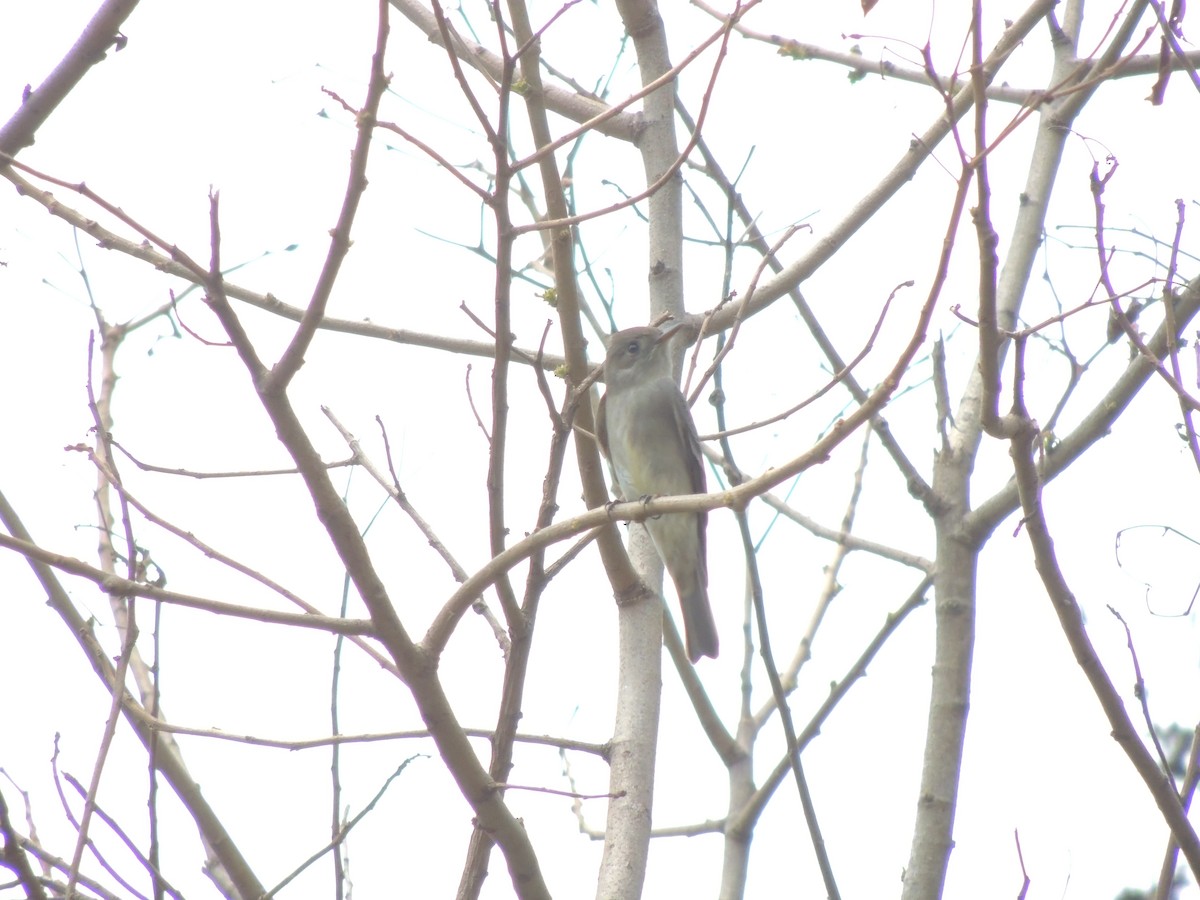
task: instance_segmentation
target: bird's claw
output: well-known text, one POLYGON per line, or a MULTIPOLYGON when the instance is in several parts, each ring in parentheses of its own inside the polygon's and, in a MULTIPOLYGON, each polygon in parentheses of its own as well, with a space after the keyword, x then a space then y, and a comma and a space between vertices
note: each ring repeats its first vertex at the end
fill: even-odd
MULTIPOLYGON (((639 499, 643 506, 647 505, 657 496, 650 494, 643 494, 639 499)), ((655 519, 661 518, 661 514, 653 516, 647 517, 655 519)))

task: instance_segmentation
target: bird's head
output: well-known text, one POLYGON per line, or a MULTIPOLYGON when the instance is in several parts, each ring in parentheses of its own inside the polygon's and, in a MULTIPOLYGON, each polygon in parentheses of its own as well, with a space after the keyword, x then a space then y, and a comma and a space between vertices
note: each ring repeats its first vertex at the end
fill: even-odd
POLYGON ((627 329, 616 333, 609 340, 605 364, 605 378, 609 390, 619 390, 623 387, 646 381, 652 378, 671 376, 671 362, 667 347, 670 338, 684 327, 684 323, 676 323, 663 330, 645 326, 627 329))

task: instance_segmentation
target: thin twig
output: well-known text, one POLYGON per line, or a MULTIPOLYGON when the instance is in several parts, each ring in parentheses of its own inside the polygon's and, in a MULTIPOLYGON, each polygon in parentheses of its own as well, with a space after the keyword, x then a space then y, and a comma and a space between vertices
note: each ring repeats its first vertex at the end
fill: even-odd
MULTIPOLYGON (((304 315, 289 344, 270 373, 267 383, 259 385, 259 391, 284 391, 298 370, 322 320, 339 273, 351 246, 350 232, 361 201, 367 187, 366 170, 378 109, 390 79, 383 68, 389 33, 389 4, 384 0, 379 0, 375 51, 371 61, 366 100, 356 118, 358 133, 351 157, 346 189, 337 222, 330 231, 330 246, 304 315)), ((214 277, 220 271, 214 267, 214 277)), ((214 241, 214 249, 220 243, 214 241)))
MULTIPOLYGON (((94 807, 95 815, 103 821, 117 836, 129 851, 148 872, 156 884, 161 884, 162 889, 174 897, 182 899, 182 895, 166 881, 158 867, 140 851, 136 843, 115 820, 97 803, 94 807)), ((86 800, 88 790, 70 773, 64 772, 63 777, 80 796, 86 800)), ((131 892, 138 893, 106 865, 105 868, 131 892)))
POLYGON ((404 760, 400 765, 385 781, 376 794, 361 811, 342 827, 330 842, 314 853, 287 876, 262 896, 262 900, 267 900, 275 896, 310 866, 330 851, 340 846, 346 839, 353 828, 367 815, 371 812, 382 798, 393 781, 401 775, 410 763, 419 758, 428 758, 427 754, 415 754, 404 760))
POLYGON ((1108 604, 1108 611, 1123 625, 1135 678, 1134 685, 1134 696, 1138 699, 1148 734, 1158 755, 1162 771, 1170 781, 1173 789, 1179 793, 1172 768, 1168 761, 1149 710, 1148 701, 1148 694, 1129 625, 1116 608, 1108 604))
POLYGON ((718 37, 722 39, 707 87, 704 93, 701 110, 697 117, 696 127, 688 143, 669 167, 651 184, 644 191, 602 209, 538 222, 513 228, 512 233, 514 237, 528 232, 562 228, 607 215, 628 207, 653 195, 673 179, 696 144, 706 116, 714 85, 726 55, 733 21, 761 0, 749 0, 744 4, 739 0, 738 11, 729 17, 725 26, 705 42, 697 52, 704 49, 718 37))
POLYGON ((109 711, 97 753, 90 782, 85 797, 84 808, 79 822, 77 839, 68 874, 67 897, 71 897, 77 883, 84 849, 89 842, 88 835, 91 819, 95 811, 100 781, 115 734, 117 721, 121 711, 124 683, 138 631, 134 614, 135 607, 132 598, 127 603, 128 616, 124 632, 124 641, 116 669, 109 711))

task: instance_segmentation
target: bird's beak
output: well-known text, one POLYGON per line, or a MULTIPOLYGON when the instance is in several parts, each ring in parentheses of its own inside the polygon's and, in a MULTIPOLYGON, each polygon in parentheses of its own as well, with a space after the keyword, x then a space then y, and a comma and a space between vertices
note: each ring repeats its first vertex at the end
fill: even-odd
POLYGON ((678 332, 687 327, 686 322, 676 322, 661 332, 659 337, 655 340, 655 344, 665 343, 678 332))

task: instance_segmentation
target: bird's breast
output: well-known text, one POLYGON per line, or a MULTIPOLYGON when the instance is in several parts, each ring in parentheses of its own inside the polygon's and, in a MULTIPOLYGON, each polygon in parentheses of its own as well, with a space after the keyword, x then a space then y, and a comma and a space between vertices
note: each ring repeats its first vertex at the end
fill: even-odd
POLYGON ((678 388, 667 378, 623 391, 606 399, 607 434, 613 467, 625 497, 630 500, 646 495, 693 493, 690 477, 688 436, 680 431, 680 424, 674 406, 678 401, 678 388))

